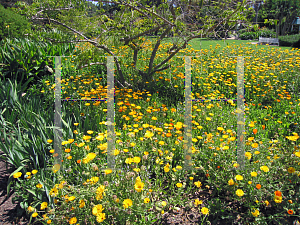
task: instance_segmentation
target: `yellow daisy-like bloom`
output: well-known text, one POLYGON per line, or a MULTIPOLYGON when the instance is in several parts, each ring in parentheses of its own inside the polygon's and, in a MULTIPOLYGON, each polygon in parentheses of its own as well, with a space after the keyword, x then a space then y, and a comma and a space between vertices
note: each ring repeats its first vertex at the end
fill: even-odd
POLYGON ((205 207, 201 208, 201 210, 202 214, 206 215, 209 214, 209 209, 205 207))
POLYGON ((254 217, 258 217, 259 215, 260 214, 258 210, 255 210, 255 212, 251 212, 254 217))
POLYGON ((37 217, 38 216, 38 212, 37 214, 36 212, 32 214, 32 217, 37 217))
POLYGON ((113 172, 112 171, 111 169, 107 169, 103 171, 105 172, 104 173, 107 175, 113 172))
POLYGON ((274 201, 277 203, 281 203, 282 201, 282 197, 280 196, 274 196, 274 201))
POLYGON ((43 202, 40 207, 40 210, 45 210, 43 209, 47 208, 48 204, 47 202, 43 202))
POLYGON ((50 190, 50 196, 53 197, 57 196, 58 194, 58 189, 56 187, 50 190))
POLYGON ((202 204, 203 203, 201 199, 200 201, 197 197, 197 200, 196 198, 194 204, 197 208, 197 206, 202 204))
POLYGON ((39 171, 37 170, 32 170, 32 172, 31 172, 33 175, 37 173, 39 171))
POLYGON ((93 134, 93 131, 92 130, 88 130, 87 133, 89 134, 93 134))
POLYGON ((18 172, 14 174, 13 175, 14 178, 18 178, 21 177, 22 173, 20 172, 18 172))
POLYGON ((72 217, 69 221, 69 224, 75 224, 77 222, 77 218, 76 217, 72 217))
POLYGON ((134 157, 133 160, 134 163, 138 164, 141 160, 141 158, 139 157, 134 157))
POLYGON ((251 159, 252 155, 250 152, 246 152, 245 155, 249 160, 251 159))
POLYGON ((145 134, 146 139, 147 138, 150 138, 154 136, 154 134, 152 132, 147 130, 145 134))
POLYGON ((106 218, 105 215, 105 213, 99 213, 99 214, 96 218, 97 222, 99 223, 103 222, 106 218))
POLYGON ((194 182, 195 186, 199 188, 201 188, 202 184, 200 181, 196 181, 198 182, 194 182))
POLYGON ((235 179, 238 180, 243 180, 243 176, 239 175, 236 175, 235 179))
POLYGON ((144 187, 144 183, 142 182, 136 182, 134 186, 134 187, 137 192, 141 192, 142 191, 144 187))
POLYGON ((269 205, 269 201, 266 200, 264 203, 265 203, 267 207, 269 205))
POLYGON ((76 197, 75 196, 71 196, 67 199, 70 201, 76 200, 75 199, 76 197))
POLYGON ((295 168, 291 167, 289 167, 288 170, 289 173, 294 173, 295 172, 295 168))
POLYGON ((91 136, 85 135, 84 137, 83 135, 83 140, 86 140, 84 141, 89 140, 91 139, 91 136))
POLYGON ((125 199, 123 202, 123 206, 125 209, 131 206, 132 206, 133 203, 132 200, 128 199, 125 199))
POLYGON ((146 204, 150 202, 150 199, 149 198, 145 198, 144 200, 144 204, 145 202, 146 204))
POLYGON ((182 183, 178 183, 175 185, 179 188, 182 187, 182 183))
POLYGON ((28 212, 32 213, 30 212, 32 212, 36 209, 31 206, 30 206, 27 208, 28 212))
POLYGON ((258 146, 258 144, 257 143, 253 143, 251 146, 253 147, 251 148, 257 148, 258 146))
POLYGON ((252 177, 256 177, 257 176, 257 172, 251 172, 251 175, 252 177))
POLYGON ((239 189, 237 189, 236 194, 236 195, 240 197, 244 195, 244 194, 243 190, 239 189))
POLYGON ((167 163, 165 167, 164 165, 164 170, 166 173, 170 171, 169 167, 170 167, 169 163, 167 163))
POLYGON ((265 172, 269 172, 269 168, 266 166, 262 166, 259 168, 265 172))
POLYGON ((228 181, 228 185, 234 185, 235 181, 234 183, 233 179, 231 179, 228 181))
POLYGON ((84 200, 80 200, 79 203, 79 205, 80 203, 79 208, 83 208, 85 205, 85 201, 84 200))
POLYGON ((48 138, 47 143, 52 143, 54 141, 50 139, 49 140, 48 138))
POLYGON ((161 204, 164 208, 167 204, 167 202, 166 201, 162 201, 161 204))
POLYGON ((100 204, 96 205, 95 205, 92 210, 92 214, 95 216, 99 216, 100 212, 101 214, 104 209, 102 205, 100 204))
POLYGON ((298 157, 300 157, 300 152, 295 152, 295 155, 298 157))
POLYGON ((42 188, 43 186, 43 185, 39 183, 39 184, 36 185, 37 188, 42 188))

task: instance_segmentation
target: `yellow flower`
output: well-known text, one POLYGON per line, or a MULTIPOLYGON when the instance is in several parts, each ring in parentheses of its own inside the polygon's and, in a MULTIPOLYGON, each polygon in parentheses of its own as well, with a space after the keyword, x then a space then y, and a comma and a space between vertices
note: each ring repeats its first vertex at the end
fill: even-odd
POLYGON ((289 173, 294 173, 295 172, 295 168, 291 167, 289 167, 288 170, 289 173))
POLYGON ((251 172, 251 176, 254 177, 258 176, 257 175, 257 173, 255 172, 251 172))
POLYGON ((235 179, 236 177, 236 180, 243 180, 243 176, 239 175, 236 175, 235 179))
POLYGON ((134 187, 137 192, 141 192, 142 191, 144 187, 144 183, 142 182, 136 182, 134 186, 134 187))
POLYGON ((56 187, 50 190, 50 196, 53 197, 57 196, 58 192, 58 189, 56 187))
POLYGON ((245 155, 249 160, 251 159, 252 155, 250 152, 246 152, 245 155))
POLYGON ((267 166, 263 166, 259 168, 265 172, 269 172, 269 168, 267 166))
POLYGON ((258 210, 255 210, 255 212, 251 212, 254 217, 258 217, 259 213, 260 214, 258 210))
POLYGON ((167 202, 166 201, 162 201, 161 204, 164 208, 167 204, 167 202))
POLYGON ((92 214, 95 216, 98 216, 101 212, 102 214, 102 212, 104 209, 102 205, 100 204, 96 205, 95 205, 92 210, 92 214))
POLYGON ((48 138, 47 143, 52 143, 54 141, 50 139, 49 140, 48 138))
POLYGON ((79 208, 83 208, 85 205, 85 201, 84 200, 80 200, 79 203, 79 205, 80 203, 79 208))
POLYGON ((198 186, 196 187, 201 188, 202 184, 200 181, 196 181, 198 182, 194 182, 195 186, 198 186))
POLYGON ((202 214, 206 215, 209 214, 209 209, 205 207, 204 206, 201 210, 202 214))
POLYGON ((144 204, 145 202, 146 204, 150 202, 150 199, 149 198, 145 198, 144 200, 144 204))
POLYGON ((125 209, 131 206, 132 206, 133 202, 132 204, 132 200, 128 199, 125 199, 123 202, 123 206, 125 209))
POLYGON ((147 130, 145 134, 146 139, 147 138, 150 138, 154 136, 154 134, 152 132, 147 130))
POLYGON ((40 207, 41 210, 45 210, 43 209, 47 208, 48 204, 47 202, 43 202, 40 207))
POLYGON ((99 213, 99 214, 96 218, 97 222, 99 223, 103 222, 106 218, 105 215, 105 213, 99 213))
POLYGON ((268 204, 270 203, 266 200, 264 203, 266 204, 266 206, 270 205, 268 204))
POLYGON ((32 212, 36 209, 31 206, 30 206, 27 208, 28 212, 32 213, 30 212, 32 212))
POLYGON ((274 201, 277 203, 281 203, 282 201, 282 196, 276 196, 275 194, 274 199, 274 201))
POLYGON ((134 163, 138 164, 141 160, 141 158, 139 157, 134 157, 133 160, 134 163))
POLYGON ((240 197, 244 195, 244 194, 243 190, 239 189, 237 189, 236 194, 236 195, 240 197))
POLYGON ((175 185, 179 188, 182 187, 182 183, 178 183, 175 185))
POLYGON ((111 169, 107 169, 103 171, 105 172, 104 173, 107 175, 113 172, 112 171, 111 169))
POLYGON ((76 217, 72 217, 69 221, 69 224, 75 224, 77 222, 77 218, 76 217))
POLYGON ((168 165, 167 163, 165 167, 164 165, 164 170, 166 173, 170 171, 169 166, 170 168, 169 162, 168 165))
POLYGON ((76 197, 75 196, 71 196, 67 199, 70 201, 76 200, 75 199, 76 197))
POLYGON ((194 204, 197 208, 197 206, 202 204, 203 203, 201 199, 200 201, 197 197, 197 200, 196 198, 194 204))
POLYGON ((233 179, 231 179, 228 181, 228 185, 234 185, 234 183, 233 179))
POLYGON ((37 188, 42 188, 43 186, 43 185, 39 183, 39 184, 36 185, 37 188))
POLYGON ((39 171, 37 170, 32 170, 32 172, 31 172, 33 175, 37 173, 39 171))
POLYGON ((21 177, 22 173, 20 172, 18 172, 13 175, 14 178, 18 178, 21 177))
POLYGON ((38 212, 37 214, 36 212, 32 214, 32 217, 37 217, 38 216, 38 212))

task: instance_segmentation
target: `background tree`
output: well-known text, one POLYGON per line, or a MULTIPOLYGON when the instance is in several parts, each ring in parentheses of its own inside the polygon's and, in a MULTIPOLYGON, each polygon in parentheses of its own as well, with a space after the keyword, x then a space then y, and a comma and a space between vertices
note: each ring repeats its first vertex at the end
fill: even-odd
MULTIPOLYGON (((156 72, 167 70, 170 66, 169 61, 182 49, 186 48, 189 41, 193 39, 206 36, 217 27, 224 23, 231 24, 235 21, 245 19, 246 13, 249 9, 248 3, 234 0, 228 1, 223 0, 219 1, 175 0, 167 1, 163 0, 159 1, 153 1, 151 6, 151 1, 99 1, 99 14, 89 18, 87 11, 88 5, 86 1, 78 0, 67 1, 63 0, 53 2, 49 0, 36 1, 31 5, 19 5, 19 12, 25 14, 32 20, 48 21, 51 27, 55 27, 69 33, 72 38, 67 40, 51 40, 54 42, 69 41, 67 42, 88 42, 96 48, 89 48, 79 56, 79 61, 86 62, 91 55, 93 59, 99 62, 105 60, 94 56, 106 53, 114 56, 112 49, 121 46, 128 46, 133 50, 132 63, 138 78, 131 83, 125 78, 119 62, 119 58, 115 58, 117 73, 117 81, 120 86, 125 87, 132 87, 137 83, 139 88, 149 88, 145 85, 154 85, 153 76, 156 72), (138 57, 144 43, 141 37, 155 32, 158 34, 154 43, 150 58, 147 63, 147 70, 138 69, 138 57), (174 37, 174 43, 172 47, 166 51, 167 55, 163 58, 157 57, 158 49, 164 38, 165 38, 171 33, 174 37)), ((79 62, 79 67, 83 66, 79 62)))
POLYGON ((268 0, 263 3, 263 4, 259 12, 259 22, 264 22, 268 20, 274 20, 278 22, 266 24, 268 25, 265 25, 270 28, 276 29, 276 32, 279 37, 279 35, 283 36, 288 34, 291 30, 292 24, 296 17, 300 15, 300 0, 268 0))

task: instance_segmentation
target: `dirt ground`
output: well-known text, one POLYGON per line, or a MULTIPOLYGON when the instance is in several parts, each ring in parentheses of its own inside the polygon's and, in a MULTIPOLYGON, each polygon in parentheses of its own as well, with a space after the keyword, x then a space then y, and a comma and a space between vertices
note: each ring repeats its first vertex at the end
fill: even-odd
POLYGON ((0 160, 0 225, 21 225, 28 224, 28 220, 26 220, 26 218, 17 216, 18 209, 20 209, 20 207, 18 203, 13 204, 12 201, 14 194, 7 199, 7 182, 9 177, 11 166, 5 164, 7 163, 0 160))

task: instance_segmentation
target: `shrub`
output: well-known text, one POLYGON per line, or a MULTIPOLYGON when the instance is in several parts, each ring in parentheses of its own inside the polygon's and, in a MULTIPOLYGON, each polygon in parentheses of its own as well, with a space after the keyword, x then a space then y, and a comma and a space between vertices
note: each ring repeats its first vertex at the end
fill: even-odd
POLYGON ((0 40, 1 40, 7 37, 21 37, 31 28, 30 24, 25 17, 14 12, 10 9, 5 9, 1 4, 0 6, 0 40))
POLYGON ((275 38, 276 36, 276 32, 273 31, 266 28, 263 28, 257 31, 247 32, 244 30, 239 31, 239 36, 242 40, 259 39, 257 38, 262 37, 275 38))
POLYGON ((291 47, 291 46, 295 47, 299 46, 300 34, 295 34, 297 35, 290 35, 284 36, 280 36, 279 39, 280 46, 287 46, 291 47))

